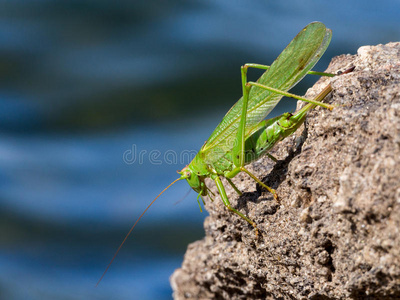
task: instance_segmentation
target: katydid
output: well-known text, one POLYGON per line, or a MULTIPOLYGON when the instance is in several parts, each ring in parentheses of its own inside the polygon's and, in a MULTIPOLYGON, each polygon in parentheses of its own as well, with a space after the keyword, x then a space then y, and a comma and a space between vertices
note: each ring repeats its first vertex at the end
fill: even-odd
MULTIPOLYGON (((257 236, 258 230, 255 222, 231 206, 220 177, 225 177, 230 185, 239 193, 240 192, 230 179, 234 177, 240 172, 245 172, 263 187, 273 194, 274 198, 278 200, 277 192, 266 185, 244 167, 269 151, 275 144, 291 134, 303 123, 308 110, 318 105, 330 109, 334 107, 320 102, 330 91, 329 87, 314 100, 304 98, 287 92, 305 76, 317 62, 328 46, 331 39, 331 30, 327 29, 323 23, 313 22, 306 26, 290 43, 270 66, 255 64, 245 64, 241 69, 243 96, 228 112, 202 147, 191 163, 179 172, 181 179, 186 179, 191 187, 198 193, 198 197, 210 196, 210 191, 205 182, 205 178, 210 178, 215 181, 218 190, 223 202, 228 209, 242 218, 254 227, 257 236), (264 120, 284 95, 310 103, 294 115, 287 113, 268 120, 264 120), (247 71, 249 67, 267 70, 256 82, 247 82, 247 71)), ((330 76, 331 74, 320 73, 330 76)))
POLYGON ((188 165, 178 172, 180 176, 167 187, 152 201, 129 231, 99 281, 100 282, 122 246, 137 223, 148 209, 161 194, 177 181, 186 179, 192 189, 198 193, 197 199, 201 210, 199 198, 204 202, 203 196, 208 196, 212 199, 212 193, 205 182, 206 177, 214 180, 224 205, 231 211, 252 225, 257 238, 258 230, 256 223, 244 214, 232 207, 227 196, 221 177, 226 178, 229 184, 240 194, 241 193, 231 180, 240 172, 245 172, 259 184, 273 194, 274 198, 278 200, 277 192, 263 183, 258 178, 244 167, 270 151, 274 145, 297 130, 304 121, 308 111, 318 105, 331 110, 333 106, 321 102, 331 90, 330 84, 314 99, 308 99, 287 92, 307 74, 313 74, 325 76, 336 76, 333 74, 310 71, 320 58, 328 46, 331 39, 331 30, 326 28, 324 24, 316 21, 308 25, 294 38, 273 63, 269 66, 257 64, 246 64, 241 67, 241 74, 243 95, 228 112, 195 157, 188 165), (309 103, 295 114, 287 113, 274 118, 265 120, 266 117, 278 103, 284 95, 289 97, 305 101, 309 103), (247 68, 254 68, 266 70, 257 82, 247 81, 247 68))

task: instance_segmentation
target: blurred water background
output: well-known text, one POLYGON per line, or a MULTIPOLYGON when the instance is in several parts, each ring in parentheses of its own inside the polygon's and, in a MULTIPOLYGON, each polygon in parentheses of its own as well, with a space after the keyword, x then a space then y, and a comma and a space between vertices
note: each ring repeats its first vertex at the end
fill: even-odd
MULTIPOLYGON (((176 171, 188 163, 182 151, 197 151, 226 112, 241 95, 240 66, 247 62, 270 64, 291 39, 307 24, 316 20, 324 22, 333 32, 332 42, 316 69, 324 70, 333 56, 345 53, 355 54, 359 46, 400 40, 400 1, 294 1, 199 1, 189 0, 109 1, 101 0, 49 1, 2 0, 0 6, 0 299, 172 299, 169 277, 180 265, 188 243, 202 238, 205 213, 200 214, 194 191, 178 203, 190 188, 185 182, 179 182, 163 195, 148 212, 127 242, 99 287, 94 287, 119 244, 135 220, 155 196, 169 183, 177 177, 176 171)), ((293 110, 296 102, 284 99, 275 114, 293 110)), ((317 78, 308 78, 293 91, 302 94, 317 78)), ((260 73, 251 70, 252 76, 256 79, 260 73)))

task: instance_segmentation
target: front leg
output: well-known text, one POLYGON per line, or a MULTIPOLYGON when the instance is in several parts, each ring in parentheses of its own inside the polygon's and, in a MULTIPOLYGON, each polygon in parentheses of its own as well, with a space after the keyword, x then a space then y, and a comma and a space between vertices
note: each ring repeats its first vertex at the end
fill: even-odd
POLYGON ((218 176, 217 178, 216 176, 215 181, 216 184, 222 200, 225 206, 231 211, 239 216, 246 221, 251 225, 254 227, 256 238, 258 237, 258 233, 259 233, 256 223, 246 216, 231 206, 231 205, 227 196, 225 189, 221 180, 218 176))

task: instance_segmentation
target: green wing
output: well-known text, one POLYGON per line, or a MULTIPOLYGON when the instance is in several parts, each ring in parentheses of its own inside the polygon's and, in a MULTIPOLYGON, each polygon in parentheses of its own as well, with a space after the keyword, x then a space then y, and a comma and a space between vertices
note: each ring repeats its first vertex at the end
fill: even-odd
MULTIPOLYGON (((326 28, 325 25, 319 22, 313 22, 306 26, 290 43, 273 63, 269 69, 259 78, 257 82, 264 85, 284 91, 287 91, 295 85, 313 68, 325 51, 328 46, 331 39, 331 30, 326 28)), ((211 163, 219 158, 232 149, 236 139, 236 133, 240 122, 242 102, 242 97, 237 102, 227 113, 221 122, 216 128, 202 148, 199 153, 207 163, 211 163)), ((250 128, 264 119, 269 114, 282 98, 282 95, 267 91, 263 89, 253 86, 250 91, 249 95, 246 125, 246 129, 250 128)))

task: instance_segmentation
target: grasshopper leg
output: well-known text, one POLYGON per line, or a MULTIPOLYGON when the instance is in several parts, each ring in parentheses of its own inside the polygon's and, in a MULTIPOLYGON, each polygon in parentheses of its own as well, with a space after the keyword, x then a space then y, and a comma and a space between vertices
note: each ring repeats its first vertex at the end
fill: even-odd
MULTIPOLYGON (((258 64, 254 63, 247 63, 243 66, 245 66, 245 68, 253 68, 258 69, 267 70, 271 67, 267 65, 258 64)), ((311 75, 324 76, 329 77, 333 77, 337 75, 338 74, 335 74, 323 72, 310 71, 306 74, 311 75)))
POLYGON ((277 161, 278 163, 278 159, 276 158, 272 155, 268 153, 266 153, 267 156, 276 163, 277 161))
POLYGON ((232 181, 231 179, 226 177, 226 178, 228 182, 238 194, 240 197, 242 194, 242 193, 236 186, 232 181))
POLYGON ((273 195, 275 200, 279 202, 279 199, 277 194, 276 191, 265 184, 260 180, 257 177, 244 167, 238 167, 233 170, 227 173, 226 173, 224 177, 228 179, 231 178, 235 177, 238 173, 243 172, 244 172, 247 174, 255 181, 264 188, 266 189, 273 195))
POLYGON ((246 173, 254 180, 259 184, 270 192, 273 196, 275 200, 279 203, 279 199, 277 194, 275 190, 266 185, 253 174, 245 168, 243 167, 241 167, 240 170, 246 173))
POLYGON ((244 154, 245 140, 245 127, 246 123, 247 113, 248 98, 251 86, 247 82, 247 67, 243 66, 241 67, 242 87, 243 92, 242 103, 242 108, 241 117, 239 125, 236 136, 236 141, 235 145, 232 150, 233 154, 233 162, 235 166, 244 166, 245 158, 244 154))
POLYGON ((218 177, 216 177, 215 182, 216 184, 221 197, 224 204, 230 211, 236 214, 246 221, 251 225, 252 225, 255 231, 256 238, 258 238, 259 231, 258 230, 256 223, 249 218, 245 215, 234 208, 232 207, 226 194, 226 192, 222 182, 220 178, 218 177))
POLYGON ((272 193, 275 199, 278 201, 278 197, 276 191, 263 183, 254 175, 245 168, 244 169, 245 161, 245 153, 244 149, 245 145, 245 130, 247 114, 247 110, 248 98, 251 86, 247 81, 247 69, 246 65, 241 67, 242 83, 243 96, 242 105, 242 110, 241 117, 237 133, 236 139, 236 143, 233 149, 233 162, 236 168, 230 172, 224 177, 230 178, 234 177, 238 172, 242 171, 246 173, 258 183, 272 193))
POLYGON ((321 106, 330 110, 331 110, 335 107, 334 106, 310 99, 306 98, 287 92, 260 84, 256 82, 248 82, 248 85, 253 86, 254 86, 270 91, 275 93, 280 94, 287 97, 292 98, 314 104, 315 105, 321 106))

